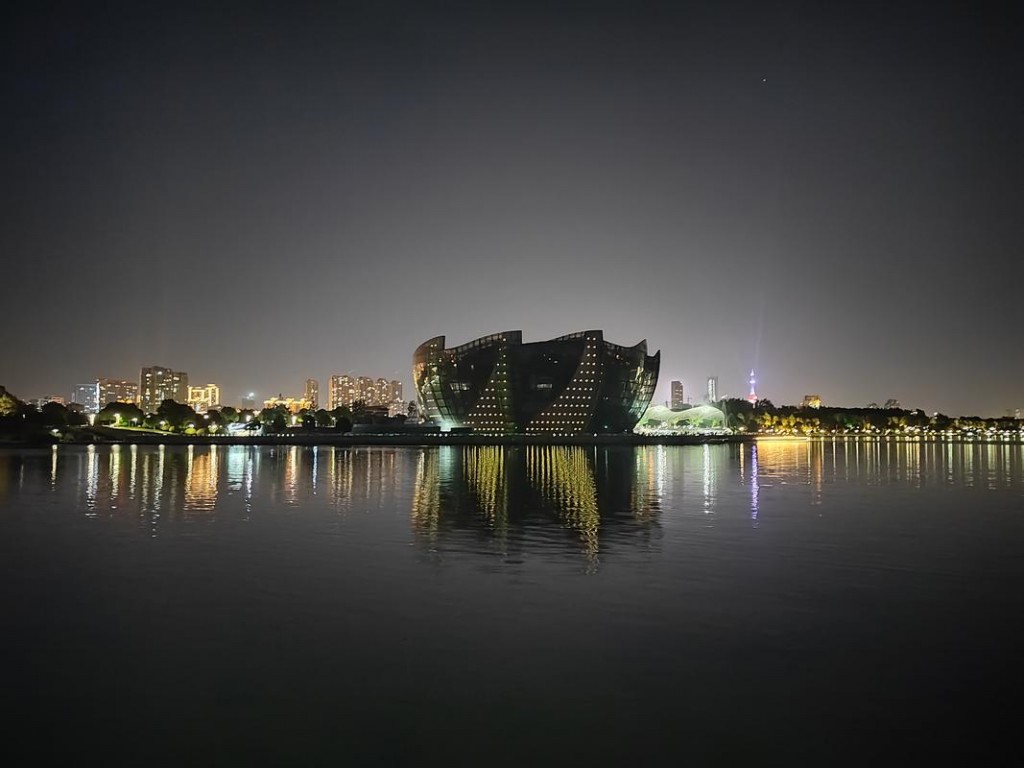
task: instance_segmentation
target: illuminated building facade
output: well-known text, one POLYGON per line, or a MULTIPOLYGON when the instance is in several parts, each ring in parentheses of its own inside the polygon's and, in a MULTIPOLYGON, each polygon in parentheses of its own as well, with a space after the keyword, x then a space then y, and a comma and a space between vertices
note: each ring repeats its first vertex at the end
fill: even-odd
POLYGON ((65 400, 63 397, 56 395, 45 395, 45 396, 27 401, 29 404, 38 409, 40 409, 49 402, 57 403, 61 405, 65 405, 65 400))
POLYGON ((588 330, 541 342, 523 344, 521 331, 511 331, 490 335, 450 349, 445 348, 445 336, 434 337, 419 346, 413 356, 413 376, 421 413, 444 428, 468 427, 485 434, 531 434, 564 436, 599 433, 619 433, 631 430, 651 401, 657 382, 661 352, 649 357, 645 340, 630 348, 606 342, 601 330, 588 330))
POLYGON ((99 378, 96 383, 98 398, 98 408, 101 409, 106 405, 113 402, 129 403, 134 404, 138 402, 139 396, 139 383, 119 379, 99 378))
POLYGON ((341 406, 351 408, 355 402, 361 402, 366 406, 383 406, 393 409, 398 403, 402 404, 404 413, 404 402, 402 396, 402 385, 401 381, 382 378, 374 379, 366 376, 354 377, 347 375, 336 375, 331 377, 329 391, 329 409, 333 409, 341 406))
POLYGON ((705 400, 707 404, 712 404, 719 401, 718 384, 718 376, 710 376, 707 378, 706 387, 705 400))
POLYGON ((163 401, 169 399, 179 403, 187 403, 189 394, 188 377, 187 373, 175 371, 161 366, 152 366, 141 369, 139 391, 139 406, 146 413, 155 413, 158 408, 163 401))
POLYGON ((95 413, 99 410, 98 401, 99 403, 98 387, 96 382, 88 384, 75 385, 72 390, 71 403, 81 405, 84 413, 95 413))
POLYGON ((809 394, 804 396, 802 403, 802 407, 807 408, 813 408, 817 409, 822 407, 822 400, 819 394, 809 394))
POLYGON ((339 407, 351 407, 352 403, 358 399, 355 379, 347 375, 334 375, 330 377, 328 396, 328 407, 331 411, 339 407))
POLYGON ((749 385, 750 389, 747 398, 748 402, 754 404, 757 402, 758 398, 755 387, 756 381, 754 370, 751 370, 750 374, 749 385))
POLYGON ((303 410, 311 409, 311 405, 310 401, 306 399, 298 399, 290 397, 285 397, 279 394, 277 397, 272 397, 264 401, 264 408, 274 408, 278 406, 284 406, 290 413, 295 414, 303 410))
POLYGON ((304 395, 304 399, 310 403, 310 407, 314 409, 319 409, 319 384, 317 380, 311 378, 306 380, 304 395))
POLYGON ((674 380, 671 383, 671 408, 676 410, 684 408, 686 405, 684 394, 684 388, 682 382, 674 380))
POLYGON ((208 384, 203 387, 196 387, 190 386, 188 389, 188 398, 187 403, 198 413, 204 413, 220 405, 220 390, 218 385, 214 384, 208 384))

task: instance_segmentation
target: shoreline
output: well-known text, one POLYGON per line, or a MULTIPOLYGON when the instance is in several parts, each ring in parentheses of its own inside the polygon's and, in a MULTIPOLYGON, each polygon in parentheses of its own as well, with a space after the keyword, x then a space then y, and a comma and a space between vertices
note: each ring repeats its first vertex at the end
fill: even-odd
POLYGON ((37 448, 54 446, 125 445, 221 445, 225 446, 248 445, 272 446, 277 445, 360 447, 368 446, 401 447, 475 446, 596 446, 619 447, 742 444, 758 442, 860 442, 943 443, 989 445, 1023 445, 1024 439, 1015 437, 1007 439, 952 435, 916 436, 890 435, 784 435, 744 434, 722 435, 595 435, 564 437, 528 435, 490 436, 445 433, 437 434, 381 435, 319 432, 287 435, 233 436, 205 436, 132 432, 125 434, 109 434, 115 430, 104 430, 105 434, 90 433, 96 439, 78 439, 43 441, 20 441, 0 440, 0 448, 37 448))
MULTIPOLYGON (((669 436, 607 435, 566 437, 515 435, 501 437, 442 433, 434 435, 358 435, 319 432, 306 434, 245 436, 191 436, 172 434, 161 435, 141 433, 126 435, 98 435, 96 440, 76 440, 54 441, 53 445, 121 445, 128 444, 151 445, 283 445, 320 446, 392 446, 433 447, 450 445, 465 446, 539 446, 560 445, 583 446, 699 445, 752 442, 755 436, 745 435, 669 436)), ((9 443, 10 447, 26 446, 30 443, 9 443)))

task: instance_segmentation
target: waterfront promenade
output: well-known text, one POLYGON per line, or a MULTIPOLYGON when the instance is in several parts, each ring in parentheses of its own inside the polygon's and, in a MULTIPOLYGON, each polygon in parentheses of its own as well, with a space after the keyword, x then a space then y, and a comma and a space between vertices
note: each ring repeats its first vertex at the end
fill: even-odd
POLYGON ((245 436, 186 435, 104 427, 94 427, 82 433, 82 439, 66 440, 61 444, 88 444, 93 442, 104 444, 227 445, 301 445, 372 446, 517 445, 583 445, 606 446, 681 445, 744 443, 755 438, 751 435, 674 435, 662 436, 629 434, 565 436, 525 435, 492 436, 456 433, 358 434, 329 431, 298 431, 280 434, 245 436))

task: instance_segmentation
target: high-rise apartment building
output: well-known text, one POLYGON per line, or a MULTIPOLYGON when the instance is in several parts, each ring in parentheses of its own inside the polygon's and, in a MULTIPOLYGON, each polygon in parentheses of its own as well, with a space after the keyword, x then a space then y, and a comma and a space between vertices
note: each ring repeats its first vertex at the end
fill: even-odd
POLYGON ((139 387, 137 383, 121 379, 99 378, 96 385, 98 398, 97 400, 98 410, 103 408, 107 404, 115 402, 137 404, 139 397, 139 387))
POLYGON ((361 376, 356 379, 356 386, 358 395, 357 399, 368 405, 376 404, 377 399, 375 382, 371 377, 361 376))
POLYGON ((385 378, 377 378, 374 395, 377 405, 386 405, 390 406, 391 402, 391 390, 390 381, 385 378))
POLYGON ((81 405, 83 413, 96 413, 99 409, 99 399, 97 382, 90 384, 85 384, 75 385, 72 390, 71 403, 81 405))
POLYGON ((319 385, 317 380, 311 378, 306 380, 304 396, 304 399, 310 403, 310 407, 314 409, 319 409, 319 385))
POLYGON ((328 408, 332 410, 340 406, 351 407, 357 400, 367 406, 384 406, 390 409, 397 402, 403 402, 403 386, 400 381, 383 378, 374 379, 366 376, 354 377, 347 375, 332 375, 329 381, 328 408))
POLYGON ((334 375, 330 377, 328 396, 328 408, 332 410, 341 406, 350 407, 353 402, 357 399, 356 388, 356 382, 351 376, 345 375, 334 375))
POLYGON ((684 392, 683 382, 674 379, 671 383, 671 408, 674 410, 679 410, 684 408, 686 404, 684 392))
POLYGON ((188 387, 188 404, 198 413, 204 413, 220 405, 220 390, 218 385, 214 384, 208 384, 202 387, 194 386, 188 387))
POLYGON ((140 408, 147 413, 154 413, 163 401, 169 399, 181 403, 187 403, 189 395, 188 377, 187 373, 175 371, 161 366, 154 366, 141 369, 139 390, 140 408))
POLYGON ((707 403, 712 404, 719 400, 718 387, 718 376, 709 376, 707 380, 705 397, 707 403))

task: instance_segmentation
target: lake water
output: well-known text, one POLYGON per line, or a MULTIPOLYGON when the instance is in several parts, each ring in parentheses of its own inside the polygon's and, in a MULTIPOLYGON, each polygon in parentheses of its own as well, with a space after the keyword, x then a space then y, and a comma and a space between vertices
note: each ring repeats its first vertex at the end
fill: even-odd
POLYGON ((31 765, 57 758, 110 764, 628 764, 654 757, 661 763, 732 764, 915 762, 935 754, 975 760, 1014 748, 1022 707, 1019 619, 1024 602, 1024 460, 1021 445, 762 442, 750 445, 639 448, 63 447, 48 451, 0 451, 0 599, 6 721, 31 765))

